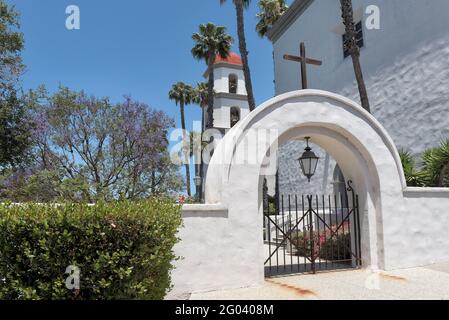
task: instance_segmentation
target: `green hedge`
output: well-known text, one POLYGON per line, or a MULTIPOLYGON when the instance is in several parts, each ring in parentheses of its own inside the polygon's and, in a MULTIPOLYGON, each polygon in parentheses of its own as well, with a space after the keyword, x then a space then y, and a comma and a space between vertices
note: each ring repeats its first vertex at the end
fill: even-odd
POLYGON ((0 299, 74 299, 78 300, 113 299, 163 299, 170 287, 170 274, 174 258, 173 247, 177 241, 177 231, 181 224, 180 207, 165 199, 154 199, 138 202, 121 202, 91 206, 78 204, 54 205, 0 205, 0 299), (77 266, 80 271, 80 289, 69 290, 66 286, 66 280, 70 275, 65 273, 68 266, 77 266))

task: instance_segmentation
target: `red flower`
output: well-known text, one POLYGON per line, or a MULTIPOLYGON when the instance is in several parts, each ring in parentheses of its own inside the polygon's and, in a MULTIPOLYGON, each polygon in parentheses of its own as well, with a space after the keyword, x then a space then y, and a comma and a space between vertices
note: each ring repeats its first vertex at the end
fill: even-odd
POLYGON ((186 201, 186 200, 185 196, 181 195, 183 196, 180 196, 178 201, 180 204, 184 204, 186 201))

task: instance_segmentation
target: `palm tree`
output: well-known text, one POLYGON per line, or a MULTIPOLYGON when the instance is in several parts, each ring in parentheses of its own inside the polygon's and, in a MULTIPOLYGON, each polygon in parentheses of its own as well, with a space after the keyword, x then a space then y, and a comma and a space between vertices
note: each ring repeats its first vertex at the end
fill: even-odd
POLYGON ((205 60, 208 66, 209 81, 208 82, 208 108, 207 106, 208 119, 206 124, 207 128, 212 128, 214 120, 213 118, 214 90, 214 70, 213 65, 218 54, 222 59, 226 59, 229 55, 233 40, 231 36, 226 33, 226 28, 222 26, 217 26, 212 23, 205 24, 207 25, 201 24, 199 27, 199 32, 192 35, 195 45, 191 51, 193 57, 199 60, 205 60))
MULTIPOLYGON (((198 156, 202 158, 202 154, 201 141, 202 134, 200 132, 196 132, 192 131, 191 133, 190 131, 190 140, 189 138, 190 143, 189 148, 190 158, 198 157, 198 156)), ((200 164, 198 163, 198 159, 195 159, 195 178, 199 176, 200 172, 200 164)), ((195 185, 196 189, 196 195, 199 199, 200 197, 200 191, 199 187, 201 187, 195 185)))
MULTIPOLYGON (((241 55, 243 66, 243 70, 245 78, 245 83, 247 94, 249 107, 250 111, 254 110, 256 106, 252 87, 252 83, 250 69, 248 59, 248 53, 247 49, 245 32, 244 19, 244 9, 247 9, 249 7, 251 0, 232 0, 235 6, 237 19, 237 30, 239 42, 239 50, 241 55)), ((220 4, 224 4, 227 0, 220 0, 220 4)))
POLYGON ((196 193, 197 199, 201 201, 202 197, 202 169, 203 171, 202 154, 204 149, 207 145, 207 143, 202 141, 202 132, 190 132, 190 147, 189 151, 190 153, 190 158, 198 157, 195 162, 195 177, 201 178, 201 184, 196 187, 196 193))
MULTIPOLYGON (((202 129, 203 131, 205 127, 204 120, 204 110, 208 105, 208 95, 209 89, 208 91, 209 86, 207 82, 200 82, 202 83, 197 83, 197 85, 195 89, 195 100, 194 102, 200 106, 202 110, 202 129)), ((215 92, 212 93, 215 94, 215 92)))
POLYGON ((178 82, 172 86, 172 88, 169 93, 169 100, 175 101, 176 105, 179 105, 181 114, 181 124, 183 132, 183 148, 182 153, 184 156, 184 161, 186 173, 187 187, 187 191, 189 198, 191 195, 190 170, 189 152, 187 152, 190 146, 188 143, 188 138, 186 134, 185 113, 185 106, 190 104, 194 101, 194 97, 195 93, 193 87, 182 82, 178 82))
POLYGON ((259 0, 259 6, 261 11, 257 14, 257 18, 260 20, 256 26, 256 30, 260 37, 264 37, 266 34, 273 26, 278 20, 287 10, 288 6, 284 0, 259 0))
MULTIPOLYGON (((198 196, 199 200, 203 199, 202 191, 203 189, 202 185, 203 181, 203 166, 202 151, 205 147, 205 143, 203 141, 203 135, 205 128, 205 121, 204 110, 208 105, 208 98, 209 86, 207 82, 197 83, 195 90, 195 100, 194 102, 200 106, 202 111, 202 120, 200 138, 200 142, 202 147, 201 150, 201 158, 199 162, 199 166, 195 168, 198 170, 197 175, 199 172, 199 176, 201 179, 201 185, 197 189, 198 196)), ((213 91, 213 96, 215 93, 213 91)))
POLYGON ((343 22, 345 29, 346 36, 345 42, 345 46, 350 54, 352 58, 353 66, 360 96, 361 102, 363 108, 370 112, 370 106, 365 83, 363 77, 362 69, 360 62, 360 49, 357 43, 353 12, 352 0, 340 0, 343 22))

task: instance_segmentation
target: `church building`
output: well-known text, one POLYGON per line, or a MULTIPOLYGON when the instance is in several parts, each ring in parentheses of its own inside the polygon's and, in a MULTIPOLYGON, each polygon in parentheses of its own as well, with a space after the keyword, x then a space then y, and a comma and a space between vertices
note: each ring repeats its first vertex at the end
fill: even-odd
MULTIPOLYGON (((449 18, 449 0, 352 0, 362 68, 373 115, 386 129, 392 137, 398 149, 410 151, 417 159, 424 150, 438 145, 444 139, 449 139, 449 18), (379 10, 379 28, 372 28, 368 21, 375 5, 379 10)), ((345 32, 341 16, 340 1, 318 0, 295 0, 267 35, 273 44, 275 79, 275 91, 278 95, 301 88, 301 77, 300 64, 284 59, 284 54, 299 55, 300 43, 304 42, 308 57, 322 61, 322 66, 307 65, 308 88, 321 89, 337 93, 356 101, 360 101, 351 56, 344 50, 345 32)), ((297 160, 305 148, 305 141, 293 141, 280 148, 279 165, 280 194, 329 193, 344 190, 344 178, 334 160, 315 145, 314 149, 320 157, 319 167, 310 185, 301 173, 297 160)))

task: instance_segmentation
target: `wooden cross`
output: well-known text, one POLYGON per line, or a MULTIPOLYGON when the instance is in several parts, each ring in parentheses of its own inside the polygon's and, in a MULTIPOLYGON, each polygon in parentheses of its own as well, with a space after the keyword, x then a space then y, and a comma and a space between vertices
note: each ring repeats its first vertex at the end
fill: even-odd
POLYGON ((308 88, 307 75, 307 64, 315 65, 320 66, 322 65, 322 61, 317 60, 308 58, 306 56, 306 51, 304 42, 301 42, 300 47, 300 56, 295 56, 286 54, 283 58, 286 60, 297 62, 301 63, 301 73, 302 85, 302 89, 306 89, 308 88))

